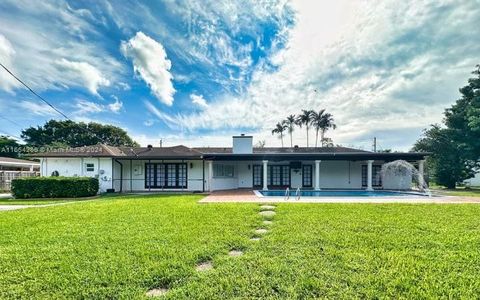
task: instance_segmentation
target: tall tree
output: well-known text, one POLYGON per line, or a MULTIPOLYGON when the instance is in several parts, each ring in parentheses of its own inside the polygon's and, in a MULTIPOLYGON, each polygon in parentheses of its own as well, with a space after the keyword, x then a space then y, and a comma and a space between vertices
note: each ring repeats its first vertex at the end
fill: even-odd
POLYGON ((477 160, 480 158, 480 65, 477 65, 475 70, 472 73, 474 77, 469 79, 467 85, 459 89, 461 96, 452 107, 446 110, 445 115, 445 125, 452 130, 457 140, 458 146, 470 159, 477 160))
POLYGON ((311 124, 313 111, 311 110, 302 110, 302 113, 298 116, 297 117, 296 124, 300 127, 302 127, 304 125, 306 129, 307 139, 307 147, 309 147, 309 129, 311 124))
POLYGON ((476 161, 468 159, 465 154, 463 147, 459 147, 454 137, 455 132, 448 128, 443 128, 438 125, 434 125, 424 132, 424 136, 415 143, 413 150, 416 151, 430 152, 431 154, 427 160, 428 172, 436 183, 452 189, 456 187, 456 184, 474 176, 477 165, 476 161))
POLYGON ((279 134, 281 140, 282 148, 284 147, 283 140, 283 134, 287 128, 287 124, 286 126, 285 122, 281 122, 277 123, 275 128, 272 131, 272 135, 277 134, 279 134))
POLYGON ((0 136, 0 156, 9 157, 15 158, 18 157, 18 153, 17 149, 20 145, 17 142, 17 141, 6 136, 0 136))
POLYGON ((296 116, 294 115, 289 115, 284 122, 287 126, 287 130, 290 136, 290 142, 292 148, 293 146, 293 135, 294 127, 296 124, 296 116))
POLYGON ((333 116, 329 113, 324 113, 322 117, 321 126, 321 142, 323 147, 325 144, 325 133, 330 129, 336 129, 336 125, 334 122, 333 116))
POLYGON ((113 146, 138 146, 138 144, 129 137, 125 130, 112 125, 105 125, 93 122, 87 124, 82 122, 77 123, 69 120, 63 121, 50 120, 42 126, 28 128, 22 131, 21 137, 30 145, 36 146, 40 146, 56 144, 66 145, 72 147, 93 145, 101 143, 107 144, 113 146))
POLYGON ((427 151, 433 153, 427 160, 429 170, 432 174, 436 183, 447 186, 449 188, 455 188, 456 184, 474 176, 479 167, 480 153, 480 65, 477 65, 475 70, 472 72, 475 76, 469 79, 467 85, 460 89, 461 96, 452 107, 446 110, 444 119, 445 127, 438 125, 434 125, 430 128, 424 131, 424 136, 414 144, 413 150, 418 151, 427 151))
MULTIPOLYGON (((319 112, 315 112, 315 110, 312 115, 312 125, 315 130, 315 147, 319 146, 318 145, 318 136, 319 132, 322 128, 323 124, 323 120, 325 111, 325 109, 321 109, 319 112)), ((323 142, 323 138, 322 136, 322 140, 323 142)))

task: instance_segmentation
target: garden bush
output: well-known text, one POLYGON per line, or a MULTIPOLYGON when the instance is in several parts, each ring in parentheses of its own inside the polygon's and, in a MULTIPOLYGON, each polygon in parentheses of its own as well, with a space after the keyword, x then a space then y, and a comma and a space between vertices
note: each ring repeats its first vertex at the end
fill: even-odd
POLYGON ((64 198, 87 197, 96 195, 99 189, 99 182, 97 178, 83 177, 28 177, 24 178, 20 178, 12 180, 12 188, 11 186, 12 193, 15 198, 64 198))

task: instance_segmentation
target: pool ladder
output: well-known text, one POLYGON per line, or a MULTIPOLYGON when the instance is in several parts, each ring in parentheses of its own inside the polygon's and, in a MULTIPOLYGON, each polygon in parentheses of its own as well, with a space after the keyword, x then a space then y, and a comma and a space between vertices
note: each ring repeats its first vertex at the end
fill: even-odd
POLYGON ((296 191, 296 195, 294 196, 296 196, 296 200, 299 201, 301 196, 301 190, 299 186, 296 191))
POLYGON ((289 199, 290 195, 290 191, 288 187, 287 186, 284 197, 284 201, 290 200, 289 199))

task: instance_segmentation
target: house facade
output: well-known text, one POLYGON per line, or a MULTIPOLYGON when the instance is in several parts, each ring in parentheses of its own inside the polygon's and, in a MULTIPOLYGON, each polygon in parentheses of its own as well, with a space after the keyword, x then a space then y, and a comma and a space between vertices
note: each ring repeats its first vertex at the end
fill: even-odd
POLYGON ((310 189, 314 190, 327 189, 411 189, 412 174, 399 174, 388 177, 380 175, 383 163, 401 159, 408 161, 418 166, 419 171, 423 174, 423 163, 426 153, 378 153, 343 147, 333 147, 253 148, 253 136, 233 136, 232 147, 213 147, 189 148, 184 146, 164 147, 114 147, 103 145, 70 149, 52 152, 35 154, 40 160, 40 169, 42 176, 50 176, 55 173, 61 176, 88 176, 100 178, 100 192, 179 191, 203 192, 243 188, 264 190, 271 189, 310 189))

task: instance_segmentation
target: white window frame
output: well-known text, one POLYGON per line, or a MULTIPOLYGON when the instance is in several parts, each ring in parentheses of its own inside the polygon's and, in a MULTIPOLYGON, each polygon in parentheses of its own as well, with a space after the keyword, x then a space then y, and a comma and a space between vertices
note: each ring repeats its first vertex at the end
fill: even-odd
POLYGON ((216 178, 235 178, 235 165, 231 164, 214 164, 213 167, 213 177, 216 178), (227 171, 230 167, 232 169, 230 170, 227 175, 227 171))

